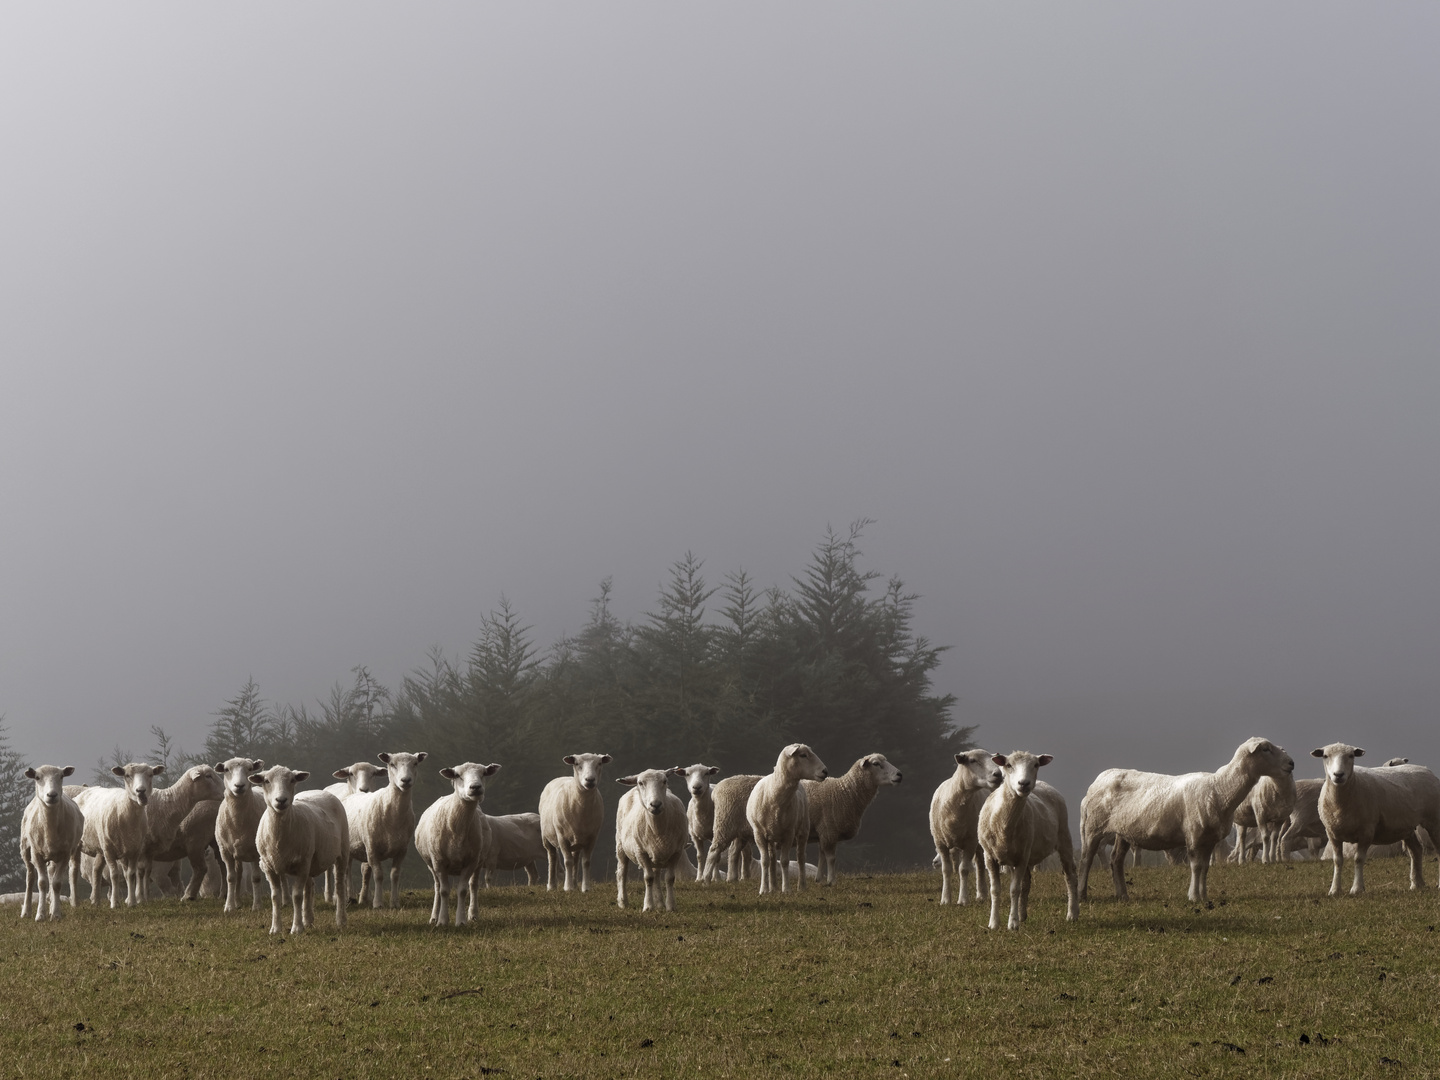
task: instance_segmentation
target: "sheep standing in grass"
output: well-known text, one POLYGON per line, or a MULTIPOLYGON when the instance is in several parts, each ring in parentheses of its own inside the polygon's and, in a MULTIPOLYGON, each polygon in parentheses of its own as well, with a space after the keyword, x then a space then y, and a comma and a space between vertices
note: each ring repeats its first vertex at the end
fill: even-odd
POLYGON ((714 836, 714 819, 715 809, 710 778, 718 774, 719 768, 697 763, 684 769, 685 782, 691 797, 686 807, 687 825, 690 842, 696 849, 697 879, 705 880, 704 871, 708 851, 714 836))
POLYGON ((489 820, 481 811, 486 779, 501 767, 497 764, 466 763, 441 769, 440 774, 452 782, 454 792, 431 804, 421 816, 415 830, 416 852, 431 872, 433 881, 431 925, 444 926, 448 921, 448 901, 452 886, 456 892, 454 924, 459 927, 478 914, 478 900, 473 882, 483 865, 492 842, 489 820), (468 905, 464 896, 468 883, 468 905))
POLYGON ((572 767, 572 776, 557 778, 549 782, 542 792, 539 805, 543 843, 547 858, 547 890, 554 890, 559 882, 560 865, 563 861, 563 891, 573 891, 578 876, 579 891, 588 893, 591 881, 591 861, 604 816, 603 798, 598 788, 603 765, 613 760, 610 754, 583 753, 564 757, 564 762, 572 767))
POLYGON ((1355 867, 1351 895, 1359 896, 1364 890, 1363 869, 1371 845, 1403 842, 1410 854, 1410 888, 1417 889, 1423 885, 1423 845, 1416 830, 1423 827, 1432 837, 1440 836, 1440 778, 1423 766, 1408 764, 1370 769, 1356 767, 1353 759, 1364 754, 1364 749, 1337 742, 1312 751, 1312 756, 1324 759, 1325 776, 1318 803, 1319 814, 1327 833, 1335 866, 1329 896, 1340 894, 1345 842, 1355 843, 1355 867))
POLYGON ((901 783, 903 774, 881 754, 869 754, 855 762, 845 774, 820 781, 802 781, 801 786, 806 792, 810 822, 807 843, 814 842, 819 846, 818 880, 833 886, 836 879, 836 848, 839 842, 849 841, 857 835, 865 812, 876 797, 880 786, 901 783))
POLYGON ((1053 853, 1058 855, 1067 883, 1067 921, 1077 920, 1079 897, 1072 841, 1068 828, 1068 810, 1064 799, 1055 788, 1038 780, 1038 769, 1050 763, 1054 757, 1018 751, 1008 755, 994 755, 992 760, 1003 768, 1002 784, 985 800, 977 826, 987 868, 991 903, 990 929, 998 929, 1001 866, 1010 866, 1010 909, 1007 928, 1015 931, 1028 916, 1028 901, 1034 866, 1053 853))
POLYGON ((1250 738, 1236 750, 1230 762, 1214 773, 1198 772, 1176 776, 1123 769, 1107 769, 1094 780, 1081 804, 1080 822, 1082 843, 1079 877, 1080 897, 1088 899, 1088 875, 1097 847, 1106 833, 1116 834, 1110 866, 1118 900, 1128 899, 1123 870, 1124 858, 1132 846, 1149 850, 1164 850, 1184 845, 1191 870, 1188 898, 1193 902, 1206 901, 1208 872, 1212 854, 1232 826, 1236 810, 1261 776, 1277 777, 1293 772, 1294 761, 1281 747, 1264 738, 1250 738))
POLYGON ((950 903, 951 883, 955 882, 955 903, 963 905, 968 902, 966 887, 973 868, 976 895, 982 900, 988 898, 988 875, 984 871, 978 836, 978 822, 981 809, 989 794, 1001 784, 1003 774, 989 750, 975 749, 954 755, 957 766, 954 775, 937 786, 930 807, 930 826, 941 871, 941 905, 950 903))
POLYGON ((217 770, 206 763, 189 768, 167 788, 153 790, 146 809, 148 829, 142 878, 142 898, 149 899, 150 865, 155 862, 169 862, 188 857, 191 861, 193 893, 188 891, 184 899, 193 900, 205 876, 204 849, 213 841, 213 831, 209 837, 203 835, 203 822, 192 823, 191 836, 182 835, 182 827, 197 804, 209 800, 220 800, 224 793, 224 784, 217 770))
MULTIPOLYGON (((259 854, 256 844, 256 832, 266 808, 264 796, 251 784, 250 775, 264 768, 263 760, 244 757, 233 757, 214 766, 223 779, 224 793, 215 823, 215 834, 220 860, 225 869, 226 889, 224 912, 238 911, 238 897, 244 865, 252 865, 258 870, 259 854)), ((252 875, 252 911, 260 908, 258 877, 252 875)))
POLYGON ((491 834, 491 842, 482 870, 484 887, 489 887, 492 873, 502 870, 510 871, 524 869, 528 884, 533 885, 538 881, 537 865, 545 856, 539 813, 523 813, 510 815, 487 816, 491 834))
POLYGON ((350 841, 346 812, 338 799, 323 790, 306 793, 308 798, 298 799, 294 786, 310 777, 307 771, 294 771, 280 765, 250 775, 249 781, 262 790, 266 806, 257 828, 255 841, 260 863, 269 883, 272 903, 271 935, 281 933, 281 904, 290 876, 295 879, 291 895, 293 910, 291 934, 296 935, 314 924, 314 878, 330 866, 336 870, 335 908, 337 928, 346 926, 346 895, 349 883, 350 841))
POLYGON ((368 891, 375 909, 382 906, 382 862, 390 860, 390 907, 397 908, 401 905, 399 884, 402 864, 407 854, 416 823, 412 792, 418 767, 426 758, 426 753, 382 753, 377 756, 387 767, 388 785, 374 794, 354 793, 345 800, 344 805, 350 825, 351 858, 362 860, 359 902, 364 904, 368 891))
MULTIPOLYGON (((376 793, 385 789, 388 784, 388 772, 386 767, 375 765, 370 762, 363 761, 335 770, 332 774, 339 782, 327 785, 323 790, 345 803, 352 795, 376 793)), ((328 870, 322 879, 323 897, 327 902, 332 900, 333 874, 328 870)), ((363 902, 365 895, 363 891, 359 899, 363 902)))
POLYGON ((20 853, 25 869, 25 889, 20 914, 22 919, 28 917, 32 891, 36 893, 35 920, 40 921, 45 913, 48 899, 48 917, 52 920, 60 918, 59 879, 63 868, 69 872, 69 898, 72 909, 76 904, 84 817, 74 800, 63 792, 63 778, 74 773, 74 766, 41 765, 37 768, 27 768, 24 775, 35 782, 35 794, 23 812, 20 834, 20 853))
POLYGON ((742 774, 726 778, 711 788, 712 816, 712 836, 709 850, 699 874, 699 880, 712 881, 718 877, 720 858, 728 856, 727 881, 746 880, 751 869, 750 849, 755 840, 745 813, 750 795, 761 779, 761 775, 742 774))
MULTIPOLYGON (((141 879, 148 837, 147 806, 151 798, 154 776, 163 773, 164 767, 132 762, 122 766, 114 766, 111 772, 123 781, 123 788, 88 787, 79 791, 74 800, 86 818, 81 840, 83 852, 103 861, 110 880, 110 907, 116 909, 118 901, 118 882, 122 877, 126 884, 125 906, 134 906, 142 901, 141 879)), ((91 890, 91 904, 98 904, 98 866, 91 890)))
POLYGON ((645 888, 642 912, 662 907, 667 911, 675 911, 674 885, 677 869, 684 861, 688 827, 685 806, 668 788, 668 777, 686 774, 683 766, 666 770, 650 769, 634 775, 618 778, 616 782, 631 787, 619 800, 616 817, 616 861, 617 905, 626 908, 626 876, 630 864, 637 864, 643 873, 645 888))
MULTIPOLYGON (((793 743, 781 750, 773 772, 761 778, 752 791, 746 805, 746 818, 760 853, 760 895, 773 892, 778 869, 780 891, 786 891, 790 851, 794 847, 799 862, 803 863, 809 828, 808 795, 801 785, 802 780, 824 780, 827 774, 825 766, 812 749, 805 744, 793 743)), ((802 873, 797 876, 797 888, 804 890, 807 877, 802 873)))

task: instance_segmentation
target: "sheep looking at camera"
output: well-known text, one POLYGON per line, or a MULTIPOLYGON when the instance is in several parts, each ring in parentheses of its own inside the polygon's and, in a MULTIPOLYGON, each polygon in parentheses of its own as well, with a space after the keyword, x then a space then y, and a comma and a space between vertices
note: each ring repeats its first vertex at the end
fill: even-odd
POLYGON ((35 920, 40 921, 45 914, 48 900, 48 918, 54 921, 60 917, 59 878, 64 869, 69 873, 69 898, 72 908, 76 905, 84 816, 73 799, 64 793, 63 778, 74 773, 74 766, 42 765, 26 769, 25 776, 35 782, 35 793, 23 812, 20 833, 20 852, 25 871, 24 897, 20 913, 21 919, 28 918, 32 892, 36 894, 35 920))
POLYGON ((1013 932, 1028 916, 1028 901, 1034 866, 1053 853, 1058 855, 1067 883, 1067 922, 1078 919, 1079 894, 1066 802, 1055 788, 1038 780, 1038 769, 1054 760, 1052 756, 1019 751, 1006 755, 994 755, 992 760, 1002 768, 1002 784, 985 799, 977 826, 988 874, 991 903, 990 929, 997 929, 1001 867, 1011 868, 1009 927, 1013 932))

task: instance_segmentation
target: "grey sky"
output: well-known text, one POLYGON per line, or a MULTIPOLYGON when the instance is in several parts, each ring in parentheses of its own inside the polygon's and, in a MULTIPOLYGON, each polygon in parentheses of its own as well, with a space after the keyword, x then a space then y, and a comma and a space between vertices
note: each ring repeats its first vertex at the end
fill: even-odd
POLYGON ((218 704, 252 674, 272 699, 312 700, 361 662, 391 685, 434 644, 461 651, 503 591, 546 642, 580 625, 599 579, 613 574, 619 615, 644 611, 670 561, 694 549, 712 577, 743 566, 765 585, 798 570, 824 527, 869 514, 868 561, 921 592, 920 629, 953 647, 939 678, 989 747, 1056 753, 1055 779, 1076 796, 1100 766, 1215 767, 1245 735, 1267 732, 1298 753, 1337 737, 1440 765, 1440 364, 1439 10, 1419 5, 844 6, 452 5, 35 6, 0 16, 0 507, 0 710, 26 754, 86 766, 116 741, 139 748, 157 722, 194 747, 218 704))

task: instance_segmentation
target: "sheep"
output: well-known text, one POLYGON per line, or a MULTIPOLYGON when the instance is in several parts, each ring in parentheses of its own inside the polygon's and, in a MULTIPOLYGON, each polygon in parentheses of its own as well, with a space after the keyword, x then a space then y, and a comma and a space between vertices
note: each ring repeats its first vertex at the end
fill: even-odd
POLYGON ((836 879, 836 848, 838 843, 853 839, 860 829, 863 815, 875 798, 880 786, 901 783, 903 774, 881 754, 870 754, 857 760, 845 774, 818 782, 805 780, 800 783, 807 795, 810 823, 807 841, 817 843, 819 847, 819 879, 832 886, 836 879))
POLYGON ((69 870, 69 899, 72 909, 76 904, 84 815, 72 798, 64 794, 62 780, 74 772, 74 766, 42 765, 25 769, 25 776, 35 781, 35 793, 23 812, 20 833, 20 851, 25 870, 25 886, 20 915, 21 919, 28 918, 32 890, 36 893, 35 921, 44 918, 48 896, 48 918, 53 921, 60 917, 59 886, 58 878, 62 867, 69 870))
POLYGON ((1292 774, 1284 774, 1279 778, 1261 777, 1238 808, 1234 817, 1237 833, 1236 846, 1230 857, 1233 861, 1244 862, 1253 857, 1248 841, 1249 830, 1255 829, 1259 837, 1260 861, 1266 863, 1281 861, 1283 856, 1280 840, 1296 804, 1296 784, 1292 774))
POLYGON ((427 757, 426 752, 414 753, 382 753, 377 756, 387 765, 388 785, 374 794, 354 793, 343 801, 350 827, 351 858, 362 860, 359 902, 364 904, 368 891, 374 908, 379 909, 382 904, 381 863, 390 859, 390 907, 400 907, 400 873, 416 824, 412 793, 417 768, 427 757))
POLYGON ((1337 742, 1312 750, 1312 756, 1324 759, 1325 776, 1318 803, 1319 815, 1331 846, 1334 870, 1329 896, 1340 895, 1345 842, 1355 843, 1355 869, 1350 895, 1357 896, 1364 892, 1363 869, 1370 845, 1403 842, 1410 853, 1410 888, 1417 889, 1423 885, 1423 846, 1416 830, 1423 827, 1431 837, 1440 836, 1440 778, 1423 766, 1407 764, 1369 769, 1356 767, 1353 760, 1366 752, 1361 748, 1337 742))
POLYGON ((690 794, 690 799, 686 808, 688 833, 690 842, 695 848, 697 866, 701 868, 697 873, 697 879, 705 880, 703 869, 706 864, 706 856, 714 834, 714 817, 715 809, 710 778, 718 774, 718 767, 695 764, 684 769, 685 781, 690 794))
POLYGON ((578 869, 579 891, 588 893, 591 881, 591 859, 603 820, 603 798, 598 789, 602 766, 613 759, 609 754, 584 753, 564 756, 564 762, 572 767, 572 776, 553 779, 543 788, 539 805, 542 839, 547 859, 547 891, 555 889, 559 880, 559 868, 562 861, 564 869, 563 891, 573 891, 578 869))
POLYGON ((455 926, 462 926, 478 914, 478 899, 472 882, 485 861, 492 844, 489 821, 481 811, 486 778, 494 774, 501 765, 467 763, 441 769, 440 774, 451 781, 455 791, 431 804, 421 816, 415 830, 416 852, 431 872, 433 881, 431 925, 444 926, 449 921, 448 900, 452 885, 456 889, 455 926), (468 906, 463 894, 470 882, 468 906))
MULTIPOLYGON (((829 772, 810 746, 794 742, 781 751, 773 772, 761 778, 752 791, 746 804, 746 818, 760 852, 760 895, 774 892, 777 863, 780 880, 780 891, 786 892, 790 849, 793 845, 802 864, 810 826, 807 794, 800 784, 804 780, 824 780, 829 772)), ((806 879, 802 873, 797 878, 797 888, 804 890, 806 879)))
POLYGON ((295 785, 309 778, 308 771, 294 771, 278 764, 264 771, 250 774, 249 782, 262 789, 266 807, 256 831, 255 842, 261 868, 269 881, 272 910, 271 934, 281 933, 280 909, 289 875, 297 878, 291 893, 293 912, 291 936, 298 935, 314 923, 314 880, 328 865, 336 870, 335 908, 337 929, 346 926, 346 895, 349 883, 350 841, 347 817, 339 800, 325 791, 306 792, 303 799, 295 793, 295 785))
POLYGON ((988 899, 988 877, 983 868, 983 857, 976 861, 980 852, 977 829, 980 811, 988 795, 1000 785, 1003 775, 989 750, 975 749, 954 755, 957 767, 953 776, 940 784, 933 795, 930 807, 930 825, 941 873, 941 905, 948 904, 954 879, 955 902, 961 906, 967 904, 966 887, 973 868, 977 897, 982 900, 988 899))
POLYGON ((728 854, 728 871, 725 878, 730 881, 746 879, 751 868, 750 848, 754 840, 745 812, 750 793, 762 778, 759 774, 743 774, 726 778, 712 787, 710 794, 713 805, 712 823, 713 829, 710 847, 699 877, 701 881, 711 881, 717 878, 719 861, 723 854, 728 854))
MULTIPOLYGON (((126 907, 134 906, 142 901, 141 875, 148 837, 147 805, 152 797, 153 777, 164 772, 164 767, 132 762, 122 766, 114 766, 110 772, 123 780, 123 788, 84 788, 74 798, 85 819, 82 841, 82 852, 103 859, 110 878, 110 907, 116 909, 118 900, 117 882, 122 874, 126 885, 126 907)), ((91 904, 98 904, 98 871, 91 887, 91 904)))
MULTIPOLYGON (((1304 843, 1311 858, 1324 858, 1329 856, 1325 826, 1319 817, 1319 796, 1324 784, 1324 779, 1303 779, 1296 781, 1297 800, 1288 821, 1283 827, 1279 843, 1283 858, 1304 843)), ((1387 760, 1382 767, 1390 767, 1408 763, 1408 758, 1398 757, 1387 760)))
POLYGON ((193 900, 203 880, 205 871, 203 851, 213 840, 213 831, 209 837, 203 836, 203 822, 192 824, 191 835, 182 836, 182 825, 199 802, 210 800, 220 801, 224 794, 224 785, 216 769, 206 763, 188 769, 167 788, 153 790, 146 811, 148 827, 141 891, 144 898, 149 899, 150 864, 156 861, 171 861, 186 857, 191 860, 193 892, 188 891, 182 899, 193 900))
POLYGON ((540 816, 537 812, 492 817, 487 815, 492 841, 482 868, 484 887, 489 887, 492 873, 499 870, 525 870, 527 884, 534 885, 538 880, 536 866, 545 856, 545 848, 541 838, 540 816))
POLYGON ((688 828, 686 808, 668 788, 668 777, 687 774, 685 767, 677 766, 667 770, 651 769, 617 779, 617 783, 631 787, 620 799, 616 815, 616 861, 617 907, 626 908, 626 874, 630 864, 637 864, 642 869, 645 885, 642 912, 662 908, 667 911, 675 911, 674 884, 677 869, 684 861, 688 828))
MULTIPOLYGON (((388 783, 388 772, 386 767, 362 761, 333 771, 332 776, 342 781, 325 786, 324 790, 345 803, 349 797, 358 793, 372 793, 384 790, 388 783)), ((333 875, 328 870, 322 877, 322 895, 327 902, 333 899, 333 875)), ((366 897, 362 890, 361 901, 366 897)))
MULTIPOLYGON (((244 757, 234 757, 214 765, 215 770, 223 777, 224 793, 215 824, 215 835, 220 859, 225 871, 226 889, 224 912, 238 911, 238 897, 244 865, 254 865, 258 870, 259 854, 256 844, 256 832, 266 808, 265 799, 248 778, 264 768, 263 760, 244 757)), ((252 910, 257 910, 260 904, 258 877, 252 874, 252 910)))
POLYGON ((1078 920, 1079 891, 1071 836, 1068 827, 1068 807, 1057 789, 1038 780, 1038 769, 1053 761, 1052 755, 1017 751, 1009 755, 993 755, 992 761, 1003 769, 1003 783, 986 798, 976 826, 986 862, 991 902, 989 929, 998 929, 1001 866, 1010 866, 1010 909, 1007 927, 1013 931, 1028 917, 1028 901, 1034 866, 1052 853, 1057 853, 1067 882, 1067 921, 1078 920))
POLYGON ((1107 831, 1116 834, 1111 866, 1117 899, 1128 900, 1122 862, 1131 846, 1157 851, 1184 845, 1191 870, 1188 898, 1193 903, 1207 900, 1208 871, 1213 852, 1230 829, 1237 809, 1261 776, 1278 777, 1293 771, 1294 761, 1278 744, 1256 736, 1238 746, 1230 762, 1214 773, 1198 772, 1176 776, 1123 769, 1106 769, 1093 782, 1081 803, 1081 851, 1079 885, 1081 898, 1088 899, 1088 874, 1099 842, 1107 831))

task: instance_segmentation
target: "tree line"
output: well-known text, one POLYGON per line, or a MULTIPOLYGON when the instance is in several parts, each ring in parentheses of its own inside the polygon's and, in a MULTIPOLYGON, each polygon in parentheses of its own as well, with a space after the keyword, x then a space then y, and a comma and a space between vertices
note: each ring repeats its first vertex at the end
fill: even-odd
MULTIPOLYGON (((944 650, 913 631, 915 596, 899 579, 861 568, 862 520, 843 532, 828 530, 790 586, 760 590, 743 570, 725 574, 718 584, 707 583, 702 562, 690 552, 673 564, 651 610, 635 621, 621 621, 611 610, 611 581, 601 581, 582 630, 541 649, 520 614, 504 599, 482 620, 478 636, 463 658, 435 650, 394 689, 380 685, 362 665, 314 706, 270 703, 252 678, 217 711, 200 753, 183 754, 163 728, 151 728, 155 746, 139 759, 119 746, 96 766, 92 782, 109 783, 109 765, 143 759, 177 768, 242 755, 313 771, 312 783, 328 782, 331 770, 388 750, 427 751, 435 768, 470 760, 503 764, 487 789, 486 808, 491 814, 534 810, 544 784, 566 771, 561 756, 586 750, 614 754, 613 775, 699 761, 720 767, 722 775, 769 772, 782 745, 797 741, 811 744, 836 776, 866 753, 882 752, 904 772, 904 783, 881 792, 866 817, 864 831, 842 856, 848 866, 914 866, 933 855, 926 828, 929 799, 936 785, 953 771, 953 753, 969 745, 973 729, 954 722, 954 696, 935 693, 931 679, 944 650)), ((429 769, 415 799, 421 807, 450 789, 438 773, 429 769)))

